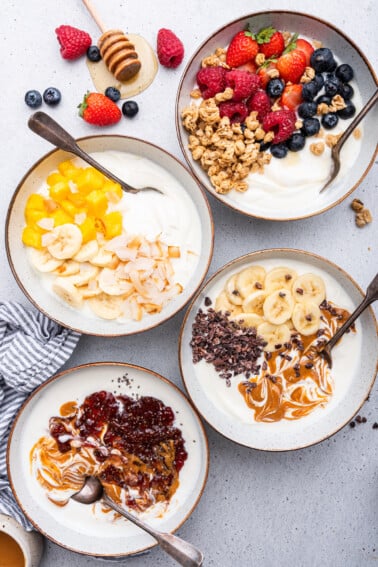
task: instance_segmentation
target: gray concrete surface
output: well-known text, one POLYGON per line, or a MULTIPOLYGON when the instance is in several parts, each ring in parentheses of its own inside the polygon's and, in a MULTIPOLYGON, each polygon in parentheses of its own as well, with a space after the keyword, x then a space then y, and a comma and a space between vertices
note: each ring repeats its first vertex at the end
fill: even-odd
MULTIPOLYGON (((376 385, 361 412, 368 421, 352 429, 347 426, 333 437, 316 446, 295 452, 270 454, 241 447, 223 438, 207 426, 211 455, 209 479, 202 498, 193 514, 179 531, 179 535, 197 544, 205 553, 205 567, 253 567, 357 567, 378 565, 377 509, 378 499, 378 430, 371 427, 378 418, 378 389, 376 385)), ((52 146, 30 133, 26 126, 30 111, 23 103, 24 92, 34 87, 40 90, 52 85, 62 89, 63 101, 51 113, 77 137, 97 132, 78 118, 76 109, 85 91, 93 87, 83 59, 70 64, 60 59, 54 29, 64 23, 86 29, 96 38, 99 32, 79 0, 17 2, 13 0, 1 4, 0 43, 2 49, 1 116, 1 222, 3 226, 9 200, 24 172, 52 146)), ((373 212, 374 222, 362 230, 356 228, 350 206, 351 198, 319 217, 291 223, 274 223, 250 219, 225 208, 210 197, 216 226, 215 251, 209 274, 234 257, 261 248, 283 246, 303 248, 325 256, 337 263, 365 287, 377 270, 378 202, 377 196, 378 172, 375 165, 355 193, 373 212)), ((250 12, 276 8, 297 10, 319 16, 337 25, 357 43, 377 69, 376 33, 378 9, 372 0, 324 2, 285 0, 259 3, 234 0, 227 2, 196 0, 191 1, 145 0, 136 4, 125 0, 93 1, 107 25, 143 34, 154 46, 157 30, 162 27, 173 28, 186 46, 186 60, 205 37, 226 22, 250 12)), ((144 365, 164 375, 182 388, 177 359, 177 337, 183 316, 182 312, 161 327, 136 337, 109 339, 83 337, 68 366, 98 360, 124 361, 144 365)), ((126 134, 151 140, 182 159, 175 133, 174 102, 182 67, 174 71, 160 69, 154 84, 137 98, 141 111, 133 121, 123 121, 104 132, 126 134)), ((80 567, 100 565, 95 559, 78 555, 47 542, 41 567, 80 567)), ((2 230, 0 249, 1 268, 0 300, 12 299, 28 303, 14 281, 7 263, 2 230)), ((175 564, 156 547, 149 554, 124 560, 121 565, 132 567, 167 566, 175 564)))

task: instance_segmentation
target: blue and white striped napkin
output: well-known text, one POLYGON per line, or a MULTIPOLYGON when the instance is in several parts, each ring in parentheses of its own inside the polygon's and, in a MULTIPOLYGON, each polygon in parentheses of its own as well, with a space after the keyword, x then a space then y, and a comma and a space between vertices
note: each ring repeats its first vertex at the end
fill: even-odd
POLYGON ((57 324, 41 313, 27 308, 16 302, 0 302, 0 513, 4 513, 12 516, 27 529, 31 531, 32 527, 19 508, 14 498, 7 478, 6 463, 6 451, 9 432, 15 415, 21 405, 32 391, 43 382, 53 375, 68 360, 76 346, 80 337, 79 333, 67 329, 57 324))

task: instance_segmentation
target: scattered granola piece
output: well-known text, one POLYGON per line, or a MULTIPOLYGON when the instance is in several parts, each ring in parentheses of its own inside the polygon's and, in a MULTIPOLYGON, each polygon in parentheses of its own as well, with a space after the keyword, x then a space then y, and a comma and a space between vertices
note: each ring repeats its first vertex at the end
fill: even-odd
POLYGON ((366 208, 363 209, 363 210, 357 213, 356 214, 356 225, 361 228, 367 224, 372 222, 372 216, 370 210, 366 208))
POLYGON ((358 128, 356 128, 353 133, 354 138, 357 140, 361 139, 362 134, 360 129, 358 128))
POLYGON ((351 208, 356 212, 359 212, 364 209, 364 204, 360 199, 354 198, 351 204, 351 208))
POLYGON ((310 145, 310 149, 313 154, 319 156, 323 154, 325 147, 324 143, 322 142, 316 142, 318 143, 313 143, 310 145))
POLYGON ((190 94, 190 97, 196 99, 201 98, 202 96, 200 89, 196 88, 198 89, 193 89, 190 94))

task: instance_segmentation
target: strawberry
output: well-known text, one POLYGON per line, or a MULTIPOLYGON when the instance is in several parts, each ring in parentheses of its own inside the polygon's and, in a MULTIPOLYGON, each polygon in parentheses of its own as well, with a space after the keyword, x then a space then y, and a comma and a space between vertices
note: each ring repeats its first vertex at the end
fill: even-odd
POLYGON ((258 68, 255 62, 251 60, 239 66, 238 65, 237 69, 247 71, 253 74, 256 74, 258 68))
POLYGON ((105 126, 117 123, 120 119, 122 115, 121 111, 117 105, 109 98, 101 93, 93 92, 88 92, 84 97, 83 101, 79 106, 79 115, 88 123, 99 126, 105 126))
POLYGON ((60 46, 60 51, 63 58, 71 60, 75 59, 85 54, 87 50, 92 44, 92 39, 88 33, 77 28, 67 25, 61 25, 55 30, 60 46))
POLYGON ((266 59, 280 56, 285 48, 285 42, 282 33, 276 30, 272 27, 264 28, 258 32, 256 39, 259 45, 259 51, 264 54, 266 59))
POLYGON ((272 77, 268 74, 268 71, 275 69, 276 69, 276 64, 272 62, 269 63, 260 67, 257 73, 260 78, 262 88, 266 89, 266 87, 268 83, 272 77))
POLYGON ((287 82, 297 83, 304 72, 306 67, 306 58, 305 54, 301 51, 294 49, 280 56, 276 64, 278 70, 280 74, 281 78, 287 82))
POLYGON ((310 66, 310 59, 312 54, 314 50, 313 46, 307 41, 301 38, 300 38, 296 40, 296 49, 303 52, 305 54, 306 58, 306 66, 310 66))
POLYGON ((250 31, 239 31, 232 39, 226 54, 226 63, 231 67, 238 67, 246 63, 250 60, 254 60, 258 52, 258 45, 253 35, 250 31))
POLYGON ((302 98, 302 84, 291 84, 285 86, 284 90, 281 96, 281 102, 282 106, 291 110, 295 110, 301 103, 303 99, 302 98))
POLYGON ((181 63, 184 56, 184 47, 181 41, 174 33, 174 32, 168 29, 163 28, 158 31, 157 40, 157 53, 160 64, 169 68, 177 68, 181 63))

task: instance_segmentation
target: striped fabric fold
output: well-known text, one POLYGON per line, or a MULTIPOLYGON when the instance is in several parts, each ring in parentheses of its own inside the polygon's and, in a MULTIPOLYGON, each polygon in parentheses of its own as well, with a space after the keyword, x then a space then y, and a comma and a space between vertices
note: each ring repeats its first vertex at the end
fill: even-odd
POLYGON ((0 513, 4 513, 12 516, 27 529, 32 530, 32 526, 22 513, 14 498, 7 478, 6 461, 6 451, 9 432, 16 413, 31 392, 55 373, 68 360, 76 346, 80 337, 79 333, 67 329, 57 324, 41 313, 25 307, 15 302, 0 302, 0 513))

